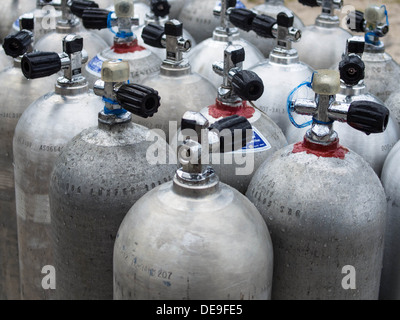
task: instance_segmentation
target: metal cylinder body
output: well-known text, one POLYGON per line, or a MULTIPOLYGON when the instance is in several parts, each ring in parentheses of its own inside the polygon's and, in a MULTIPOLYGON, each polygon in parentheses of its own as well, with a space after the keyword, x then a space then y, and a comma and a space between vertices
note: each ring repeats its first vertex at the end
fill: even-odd
POLYGON ((352 36, 351 33, 339 27, 327 27, 316 25, 310 25, 312 26, 307 26, 302 29, 302 34, 301 39, 298 43, 293 43, 293 47, 298 51, 300 61, 304 62, 314 69, 322 69, 336 68, 341 59, 346 46, 346 40, 352 36))
MULTIPOLYGON (((57 157, 68 141, 85 128, 96 125, 97 113, 103 105, 102 100, 87 89, 82 93, 70 95, 63 95, 52 92, 45 95, 33 103, 24 113, 19 121, 15 131, 14 140, 14 164, 17 211, 19 250, 22 298, 30 300, 54 298, 54 290, 45 290, 42 286, 42 280, 44 276, 41 272, 43 267, 49 265, 54 266, 53 250, 50 240, 50 226, 49 191, 50 175, 57 157)), ((57 286, 60 284, 56 277, 57 286)))
POLYGON ((0 130, 1 134, 0 145, 0 225, 0 264, 0 299, 20 299, 18 248, 17 235, 17 223, 15 197, 15 191, 13 157, 13 138, 16 125, 22 114, 34 100, 54 88, 55 77, 46 79, 28 80, 23 76, 19 67, 11 67, 0 72, 0 94, 2 101, 0 112, 0 130))
POLYGON ((400 66, 390 55, 384 52, 370 52, 366 51, 363 55, 362 59, 365 65, 365 84, 369 92, 375 95, 384 102, 385 102, 392 93, 398 91, 399 87, 396 79, 399 79, 400 75, 400 66))
MULTIPOLYGON (((345 147, 355 152, 366 160, 374 170, 379 177, 386 158, 392 148, 400 138, 400 128, 393 116, 390 116, 386 130, 381 133, 367 135, 364 133, 353 129, 348 124, 337 121, 333 125, 340 138, 340 143, 345 147)), ((341 92, 336 95, 336 100, 350 103, 354 101, 370 101, 382 103, 380 99, 366 91, 366 87, 362 85, 351 88, 341 84, 341 92)), ((302 140, 307 128, 300 129, 296 128, 292 125, 288 130, 286 136, 289 143, 294 143, 302 140)))
POLYGON ((400 91, 395 91, 389 96, 385 102, 385 104, 390 111, 390 113, 394 120, 400 125, 400 91))
POLYGON ((214 104, 199 111, 206 117, 210 125, 219 120, 227 116, 234 114, 245 116, 251 124, 253 128, 253 138, 251 143, 243 149, 228 153, 214 153, 210 155, 210 162, 212 166, 222 182, 227 184, 244 194, 245 193, 252 178, 258 167, 276 151, 287 145, 286 139, 280 128, 266 115, 249 105, 245 107, 235 107, 227 108, 214 104))
POLYGON ((3 43, 4 38, 7 36, 15 20, 21 15, 26 12, 29 12, 35 9, 36 5, 36 1, 32 0, 3 0, 0 7, 0 42, 3 43))
POLYGON ((12 66, 13 64, 13 59, 5 54, 4 50, 2 46, 0 46, 0 72, 7 68, 12 66))
POLYGON ((153 117, 145 119, 137 117, 134 121, 145 126, 151 129, 159 129, 163 130, 167 141, 170 141, 175 134, 183 115, 187 111, 200 111, 204 106, 212 104, 215 100, 217 92, 214 86, 207 80, 199 74, 190 72, 190 66, 183 70, 173 70, 173 67, 169 70, 165 67, 161 67, 161 73, 149 77, 143 80, 142 84, 156 89, 161 97, 161 105, 158 111, 153 117), (175 121, 171 125, 173 129, 170 132, 170 122, 175 121))
MULTIPOLYGON (((266 39, 259 36, 253 31, 246 32, 241 30, 240 33, 241 37, 254 45, 263 53, 267 58, 275 46, 276 39, 266 39)), ((265 3, 256 6, 251 9, 258 14, 263 14, 267 15, 276 19, 278 14, 285 11, 291 11, 286 7, 284 5, 284 1, 280 0, 266 0, 265 3)), ((293 27, 302 30, 305 26, 298 16, 292 12, 294 16, 294 20, 293 27)))
POLYGON ((324 300, 377 299, 382 265, 383 244, 386 210, 386 197, 382 186, 378 178, 366 161, 353 152, 338 148, 335 152, 340 151, 345 153, 344 158, 314 155, 310 150, 300 150, 301 144, 290 145, 277 152, 259 168, 252 180, 246 195, 255 205, 261 213, 269 228, 274 248, 274 271, 272 299, 299 299, 310 300, 319 299, 324 300), (349 277, 355 280, 355 288, 347 286, 352 283, 349 277))
POLYGON ((113 299, 112 261, 114 242, 119 227, 128 210, 137 200, 154 187, 171 180, 176 169, 176 165, 164 164, 150 165, 146 159, 146 153, 150 147, 157 147, 159 152, 168 153, 168 146, 164 139, 158 139, 156 143, 148 139, 149 129, 131 122, 109 126, 97 126, 83 131, 72 140, 62 152, 55 165, 51 180, 50 204, 53 242, 55 250, 55 263, 58 279, 57 298, 62 300, 113 299))
POLYGON ((217 300, 264 300, 270 298, 272 273, 273 255, 268 229, 254 206, 237 191, 223 183, 213 182, 211 186, 203 186, 198 189, 176 184, 176 177, 173 182, 166 183, 147 193, 130 209, 119 229, 114 249, 114 299, 217 300))
MULTIPOLYGON (((287 111, 287 100, 289 95, 293 89, 305 81, 310 81, 314 70, 307 65, 299 61, 292 63, 278 63, 268 59, 250 69, 252 71, 256 73, 262 80, 264 84, 264 93, 257 101, 257 105, 279 126, 285 135, 286 135, 289 128, 293 127, 293 126, 289 119, 287 111)), ((307 98, 313 98, 315 94, 310 90, 307 91, 299 92, 298 97, 307 98)), ((294 117, 297 120, 302 121, 304 117, 299 115, 294 117)))
POLYGON ((85 67, 85 70, 90 87, 99 79, 101 79, 101 70, 103 62, 107 60, 116 60, 121 59, 129 62, 130 68, 130 80, 134 83, 141 84, 145 77, 154 74, 158 72, 162 62, 160 58, 150 51, 139 45, 136 45, 131 52, 121 53, 115 52, 114 47, 110 47, 103 50, 90 60, 85 67))
POLYGON ((399 270, 400 266, 399 251, 399 227, 400 229, 399 214, 400 214, 398 205, 399 201, 400 190, 398 182, 400 178, 399 165, 400 147, 400 143, 397 143, 393 148, 387 157, 382 170, 381 180, 385 190, 388 201, 387 223, 386 223, 384 256, 380 290, 380 299, 387 300, 400 300, 400 275, 399 270))
POLYGON ((200 74, 213 83, 217 89, 222 83, 221 76, 214 72, 212 66, 214 62, 220 61, 224 61, 224 51, 230 40, 232 45, 239 45, 243 47, 245 51, 245 60, 243 63, 243 69, 248 69, 257 64, 265 59, 263 55, 255 46, 244 40, 239 38, 239 34, 235 33, 233 36, 227 37, 220 37, 210 38, 203 41, 190 51, 187 56, 191 64, 193 71, 200 74))

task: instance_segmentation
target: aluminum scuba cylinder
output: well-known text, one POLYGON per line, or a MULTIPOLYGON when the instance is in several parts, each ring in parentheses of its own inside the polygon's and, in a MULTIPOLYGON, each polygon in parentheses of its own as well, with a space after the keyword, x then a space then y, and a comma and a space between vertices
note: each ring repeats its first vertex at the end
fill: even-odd
POLYGON ((57 73, 63 68, 65 76, 58 78, 54 89, 31 104, 23 114, 19 120, 15 130, 13 146, 15 185, 18 231, 19 251, 21 274, 21 298, 29 300, 46 299, 54 299, 54 290, 46 290, 42 285, 42 268, 49 265, 54 266, 53 248, 50 242, 50 226, 49 191, 50 175, 57 157, 68 141, 84 129, 96 125, 95 117, 103 102, 88 87, 87 80, 81 75, 82 61, 87 62, 87 56, 82 58, 83 38, 77 35, 67 35, 63 41, 63 53, 37 52, 26 55, 22 58, 21 68, 25 76, 29 79, 41 78, 57 73))
MULTIPOLYGON (((252 177, 259 165, 276 151, 288 144, 286 139, 280 128, 264 113, 260 112, 250 101, 256 101, 262 94, 264 89, 262 80, 254 72, 246 70, 242 70, 243 66, 242 64, 245 59, 245 53, 243 48, 237 45, 229 45, 225 50, 223 61, 214 63, 213 68, 217 75, 224 78, 218 90, 218 94, 214 104, 208 106, 200 111, 207 119, 211 124, 223 118, 235 114, 246 117, 251 124, 253 129, 253 139, 247 146, 240 150, 234 152, 223 154, 214 153, 210 159, 210 162, 222 182, 227 184, 244 194, 252 177)), ((178 142, 184 139, 178 134, 178 142)), ((174 142, 170 142, 172 146, 174 142)))
MULTIPOLYGON (((62 16, 56 23, 56 27, 55 31, 49 33, 42 37, 35 45, 36 50, 44 52, 59 52, 63 50, 62 46, 62 42, 65 36, 70 34, 74 34, 82 36, 84 40, 84 49, 88 54, 89 60, 96 56, 96 54, 106 48, 107 48, 107 43, 97 35, 85 29, 77 17, 72 11, 73 9, 72 2, 65 0, 61 0, 61 8, 62 16)), ((88 75, 84 69, 82 74, 89 80, 88 75)), ((90 81, 88 87, 92 87, 90 81)), ((91 4, 91 1, 87 2, 91 4)))
MULTIPOLYGON (((218 16, 211 14, 216 7, 218 11, 221 6, 221 1, 211 0, 191 0, 186 3, 182 9, 180 14, 178 20, 182 22, 189 33, 193 36, 197 43, 199 43, 213 36, 213 33, 216 28, 220 26, 220 19, 218 19, 218 16)), ((236 0, 236 5, 232 4, 237 8, 245 8, 244 4, 240 0, 236 0)))
POLYGON ((118 33, 111 29, 115 34, 113 46, 103 50, 90 60, 86 67, 86 72, 88 75, 88 82, 94 84, 101 76, 101 69, 103 61, 121 59, 129 62, 131 75, 129 81, 140 84, 146 76, 157 73, 162 62, 161 59, 149 50, 138 44, 138 39, 136 35, 132 30, 132 25, 138 25, 138 18, 133 18, 134 14, 134 5, 132 0, 115 0, 115 12, 111 12, 103 9, 86 9, 83 14, 82 20, 85 27, 91 29, 102 29, 115 26, 118 27, 118 33))
POLYGON ((222 119, 211 126, 205 117, 196 112, 186 112, 183 118, 181 127, 187 137, 177 153, 182 167, 176 171, 173 181, 161 185, 147 193, 129 210, 119 229, 114 248, 114 299, 119 300, 161 299, 170 300, 219 300, 228 299, 265 300, 270 299, 273 257, 272 246, 268 230, 260 215, 251 203, 238 191, 219 181, 217 174, 211 167, 203 165, 202 158, 208 159, 208 152, 220 152, 241 148, 252 136, 250 123, 243 117, 234 116, 222 119))
POLYGON ((160 98, 157 92, 149 87, 125 83, 129 78, 129 63, 125 61, 105 61, 102 70, 102 80, 97 81, 94 88, 95 94, 104 97, 105 106, 98 116, 98 125, 83 131, 72 140, 64 149, 56 162, 51 179, 50 201, 53 244, 55 249, 55 264, 58 279, 57 298, 62 300, 113 299, 112 260, 114 242, 118 228, 130 207, 149 190, 160 184, 172 179, 176 166, 168 163, 150 164, 147 153, 150 148, 157 148, 158 152, 168 153, 167 142, 158 136, 156 144, 152 141, 150 130, 131 121, 131 113, 141 117, 150 117, 158 110, 160 98))
POLYGON ((178 20, 170 20, 162 27, 155 24, 150 24, 143 29, 142 37, 147 44, 163 48, 165 58, 158 73, 143 80, 142 84, 151 87, 156 88, 162 97, 161 107, 156 115, 150 119, 139 118, 136 122, 152 129, 161 129, 168 142, 176 133, 177 126, 185 112, 190 110, 197 111, 214 102, 217 91, 211 82, 200 75, 191 71, 191 67, 189 61, 183 57, 183 54, 191 49, 191 41, 183 36, 182 25, 178 20))
POLYGON ((247 69, 264 60, 265 59, 263 55, 256 47, 245 40, 241 39, 237 28, 232 26, 229 19, 230 8, 235 7, 236 0, 221 0, 221 6, 214 7, 214 14, 220 17, 220 26, 215 29, 212 37, 205 40, 200 43, 187 55, 194 71, 202 75, 209 80, 218 88, 220 84, 220 77, 213 72, 212 64, 216 61, 221 61, 223 58, 223 50, 230 44, 242 46, 246 53, 246 59, 243 64, 243 68, 247 69))
MULTIPOLYGON (((287 113, 286 106, 287 98, 293 88, 301 84, 303 81, 312 79, 313 69, 306 64, 300 61, 296 49, 292 49, 292 42, 301 41, 301 31, 293 27, 294 19, 293 14, 282 12, 277 15, 277 20, 264 16, 255 16, 251 25, 253 30, 263 38, 269 39, 274 38, 275 46, 268 59, 249 69, 259 75, 263 82, 265 90, 263 94, 257 102, 259 106, 281 129, 286 136, 287 129, 292 126, 287 113)), ((309 91, 302 93, 301 97, 306 98, 312 98, 315 94, 309 91)))
POLYGON ((365 9, 365 13, 358 11, 353 12, 349 14, 347 22, 349 28, 353 31, 365 33, 365 48, 363 58, 365 65, 365 84, 368 90, 384 102, 385 102, 392 93, 398 91, 399 87, 396 80, 400 75, 400 66, 389 54, 385 52, 385 47, 380 38, 385 36, 389 30, 389 23, 388 14, 385 6, 371 5, 365 9))
MULTIPOLYGON (((389 121, 384 132, 368 136, 360 131, 355 131, 346 124, 340 122, 335 124, 335 130, 341 138, 341 144, 345 147, 355 152, 366 160, 374 170, 379 177, 385 160, 392 147, 395 145, 400 138, 400 127, 393 117, 389 115, 389 121)), ((348 39, 346 46, 346 51, 341 62, 339 64, 340 77, 341 81, 340 86, 340 90, 336 95, 336 101, 348 103, 355 101, 370 101, 382 104, 383 102, 374 95, 370 93, 364 83, 365 65, 363 61, 364 43, 363 37, 356 36, 348 39)), ((293 125, 288 129, 286 137, 289 143, 294 143, 299 141, 307 131, 307 127, 300 130, 293 125)))
MULTIPOLYGON (((145 24, 141 26, 137 27, 133 30, 137 36, 139 45, 143 46, 151 51, 157 55, 160 59, 164 60, 165 56, 165 52, 164 48, 155 47, 147 44, 142 40, 142 34, 144 27, 152 23, 164 27, 165 23, 170 20, 169 14, 170 10, 170 6, 169 1, 165 0, 151 0, 150 3, 151 12, 146 13, 145 24)), ((190 40, 192 48, 196 46, 196 42, 192 36, 183 28, 183 32, 182 36, 186 39, 190 40)))
POLYGON ((340 9, 343 5, 343 0, 300 0, 298 1, 304 5, 313 7, 318 6, 322 6, 322 12, 316 19, 314 25, 308 26, 302 29, 302 40, 297 43, 294 43, 293 46, 298 52, 300 60, 312 67, 314 69, 327 69, 332 67, 336 68, 341 59, 346 41, 352 34, 340 27, 339 17, 335 13, 335 9, 340 9))
POLYGON ((313 78, 311 86, 316 94, 315 100, 299 99, 290 102, 290 110, 296 112, 313 116, 312 128, 307 131, 303 141, 288 146, 277 152, 261 166, 252 179, 246 195, 255 205, 263 216, 268 226, 274 247, 274 271, 272 299, 319 299, 324 300, 377 299, 382 265, 383 241, 386 213, 386 196, 379 179, 367 162, 354 152, 340 145, 338 135, 333 129, 333 120, 345 121, 354 128, 367 133, 378 133, 385 130, 389 117, 389 110, 381 104, 367 100, 350 102, 336 101, 334 96, 340 89, 339 71, 318 69, 313 78))
POLYGON ((12 66, 13 64, 13 60, 9 55, 8 57, 5 53, 2 45, 0 45, 0 71, 2 71, 7 68, 12 66))
MULTIPOLYGON (((13 66, 6 69, 0 72, 0 96, 2 99, 0 110, 0 129, 1 133, 0 144, 0 225, 0 268, 0 300, 9 300, 20 299, 19 271, 16 210, 15 203, 15 191, 13 157, 12 147, 14 131, 17 124, 18 120, 29 104, 42 95, 51 90, 52 87, 48 80, 30 81, 23 76, 20 69, 22 55, 32 50, 33 33, 27 30, 23 30, 16 34, 6 37, 3 45, 6 54, 14 58, 13 66)), ((21 22, 21 26, 25 23, 21 22)))

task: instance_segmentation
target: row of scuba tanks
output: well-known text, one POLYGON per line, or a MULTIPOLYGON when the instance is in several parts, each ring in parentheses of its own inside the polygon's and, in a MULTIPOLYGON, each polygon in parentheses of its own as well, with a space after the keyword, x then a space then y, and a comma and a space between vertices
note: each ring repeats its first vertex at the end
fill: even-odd
POLYGON ((334 11, 344 4, 337 0, 299 1, 306 5, 323 7, 313 26, 306 26, 279 1, 269 1, 248 11, 240 1, 128 1, 39 1, 33 12, 21 16, 17 22, 8 21, 10 9, 6 4, 1 23, 8 23, 1 56, 0 89, 1 103, 0 206, 0 299, 379 299, 400 299, 398 228, 399 172, 396 167, 400 153, 400 117, 397 86, 398 64, 386 53, 381 38, 388 33, 389 21, 386 7, 373 5, 348 14, 348 28, 365 36, 356 36, 340 27, 334 11), (45 274, 55 272, 55 283, 45 274), (351 270, 348 279, 342 270, 351 270))

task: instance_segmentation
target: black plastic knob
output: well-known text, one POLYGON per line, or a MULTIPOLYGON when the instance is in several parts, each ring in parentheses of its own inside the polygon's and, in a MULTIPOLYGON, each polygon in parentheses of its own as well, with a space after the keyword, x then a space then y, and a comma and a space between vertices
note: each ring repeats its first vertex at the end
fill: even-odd
POLYGON ((365 30, 365 24, 364 13, 360 11, 356 10, 357 11, 351 11, 347 16, 346 24, 349 29, 355 32, 364 32, 365 30))
POLYGON ((163 36, 165 32, 164 27, 158 25, 153 23, 151 23, 147 25, 147 26, 143 28, 142 35, 141 35, 144 42, 144 43, 153 47, 160 48, 164 48, 161 41, 163 36))
POLYGON ((4 50, 7 55, 12 57, 15 58, 22 55, 26 53, 28 48, 32 42, 32 39, 33 35, 31 32, 26 30, 23 30, 13 35, 8 35, 4 40, 3 46, 4 50))
POLYGON ((177 20, 170 20, 165 23, 164 28, 165 34, 171 36, 179 37, 183 35, 183 24, 177 20))
POLYGON ((254 19, 252 25, 252 30, 258 35, 265 38, 274 38, 274 36, 272 32, 273 28, 273 27, 276 23, 276 19, 273 18, 269 16, 262 14, 261 15, 257 15, 254 19))
POLYGON ((82 22, 85 28, 90 29, 104 29, 108 27, 108 17, 110 13, 110 11, 104 9, 94 8, 87 8, 89 9, 85 9, 82 15, 82 22))
POLYGON ((24 55, 21 61, 21 69, 25 77, 29 79, 33 79, 46 77, 56 73, 61 70, 61 59, 57 53, 49 52, 35 52, 24 55))
POLYGON ((348 111, 347 120, 348 124, 352 127, 367 134, 374 133, 380 133, 385 131, 389 120, 389 110, 383 105, 375 102, 369 101, 356 101, 352 102, 348 111))
POLYGON ((284 27, 289 28, 293 26, 294 21, 294 17, 293 15, 289 16, 284 12, 280 12, 277 16, 277 20, 276 20, 278 25, 284 27))
POLYGON ((73 0, 71 4, 70 9, 72 13, 80 18, 82 18, 82 16, 84 12, 85 9, 92 8, 99 8, 99 5, 93 1, 87 0, 73 0))
POLYGON ((236 7, 237 3, 237 0, 226 0, 227 6, 227 8, 236 7))
POLYGON ((355 41, 349 40, 347 45, 347 49, 348 53, 352 53, 360 55, 361 54, 364 52, 365 45, 365 41, 355 41))
POLYGON ((319 6, 318 1, 316 0, 299 0, 299 3, 303 4, 303 5, 311 7, 315 7, 319 6))
POLYGON ((238 96, 244 100, 252 101, 257 99, 261 97, 264 91, 264 87, 263 82, 259 76, 255 73, 247 70, 243 70, 235 74, 232 79, 232 84, 233 90, 238 96))
POLYGON ((240 149, 246 146, 250 141, 252 137, 252 127, 249 121, 245 117, 234 115, 222 119, 216 122, 209 127, 209 130, 217 130, 219 134, 220 138, 220 152, 229 152, 240 149), (247 132, 247 130, 251 130, 251 133, 247 132), (242 134, 238 135, 239 131, 242 134), (224 139, 229 136, 227 140, 224 139))
POLYGON ((364 79, 365 75, 365 65, 359 56, 355 55, 348 55, 350 56, 345 56, 339 64, 340 79, 344 81, 345 84, 352 85, 356 85, 360 80, 364 79))
POLYGON ((156 17, 164 17, 168 15, 169 15, 171 6, 168 2, 167 0, 151 0, 150 5, 151 10, 156 17))
POLYGON ((256 13, 250 10, 246 9, 238 8, 240 9, 232 9, 230 14, 229 15, 229 19, 232 24, 237 27, 243 30, 248 32, 248 31, 252 30, 252 24, 255 17, 257 16, 256 13))
POLYGON ((119 103, 121 107, 134 114, 143 118, 151 117, 157 112, 160 105, 160 101, 161 99, 157 91, 149 87, 141 85, 133 84, 125 84, 118 89, 116 96, 119 103))
POLYGON ((27 15, 22 16, 19 21, 20 29, 21 30, 28 30, 33 32, 34 30, 34 18, 32 14, 28 14, 31 16, 29 17, 27 17, 27 15))

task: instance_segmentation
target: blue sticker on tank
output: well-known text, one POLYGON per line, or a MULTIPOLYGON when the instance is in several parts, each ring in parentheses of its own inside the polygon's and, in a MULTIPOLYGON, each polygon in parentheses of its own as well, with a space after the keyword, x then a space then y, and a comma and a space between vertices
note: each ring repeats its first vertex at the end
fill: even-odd
POLYGON ((13 25, 14 29, 20 30, 18 29, 20 29, 19 24, 19 19, 17 19, 14 23, 13 25))
POLYGON ((254 127, 253 128, 253 135, 252 139, 246 146, 239 150, 234 152, 260 152, 268 150, 272 147, 271 146, 267 139, 254 127))
POLYGON ((88 63, 87 67, 90 72, 96 74, 96 75, 100 75, 101 73, 102 65, 104 61, 97 55, 88 63))

